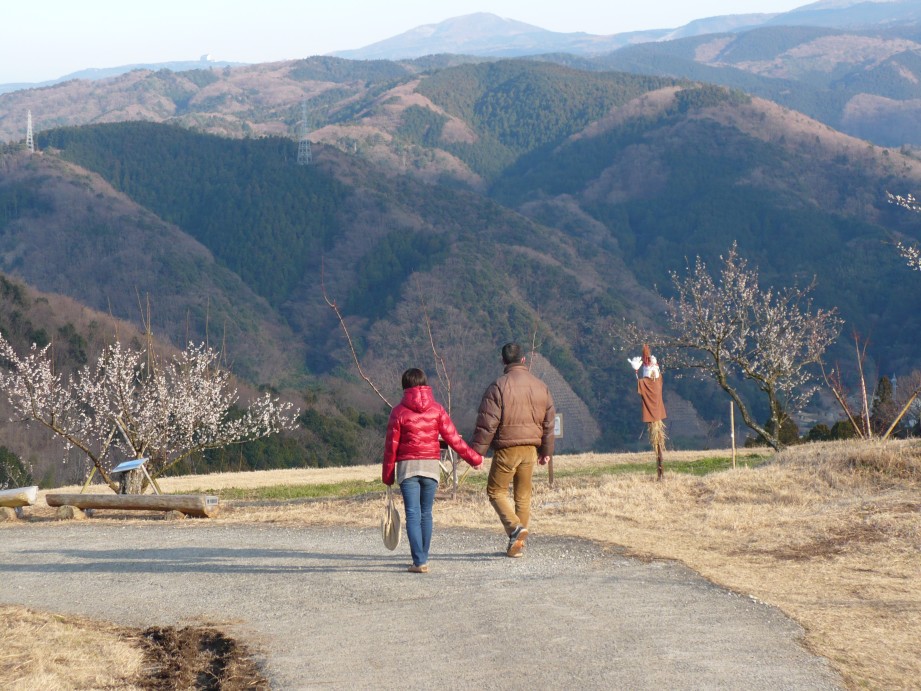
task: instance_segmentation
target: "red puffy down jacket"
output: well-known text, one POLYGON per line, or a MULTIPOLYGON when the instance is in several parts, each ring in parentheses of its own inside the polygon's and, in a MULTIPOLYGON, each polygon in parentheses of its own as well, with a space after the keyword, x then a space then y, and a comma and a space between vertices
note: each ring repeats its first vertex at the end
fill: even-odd
POLYGON ((458 433, 448 413, 434 398, 430 386, 419 386, 404 390, 403 400, 391 412, 388 423, 382 469, 382 481, 387 485, 394 484, 396 462, 413 459, 440 459, 439 435, 465 460, 475 468, 483 462, 483 457, 467 445, 458 433))

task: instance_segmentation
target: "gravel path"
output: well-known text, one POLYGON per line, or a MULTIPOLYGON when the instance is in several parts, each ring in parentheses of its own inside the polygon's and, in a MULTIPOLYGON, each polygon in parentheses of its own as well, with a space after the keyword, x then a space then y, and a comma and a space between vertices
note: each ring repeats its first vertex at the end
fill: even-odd
POLYGON ((213 623, 265 654, 264 667, 274 689, 346 688, 551 689, 575 688, 636 689, 837 689, 843 686, 824 660, 808 653, 797 643, 802 629, 775 609, 717 587, 678 564, 630 560, 585 541, 533 535, 524 559, 506 559, 501 534, 436 528, 430 574, 405 573, 409 561, 406 543, 388 553, 375 529, 305 528, 212 523, 208 521, 101 523, 88 522, 21 525, 0 529, 0 602, 90 616, 137 627, 213 623))

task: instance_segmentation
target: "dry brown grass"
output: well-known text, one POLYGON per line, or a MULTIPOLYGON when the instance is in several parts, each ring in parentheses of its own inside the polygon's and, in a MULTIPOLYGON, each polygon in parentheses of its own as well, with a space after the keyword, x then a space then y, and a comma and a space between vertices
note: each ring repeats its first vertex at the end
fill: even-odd
POLYGON ((214 682, 206 688, 220 688, 226 691, 261 690, 269 688, 248 648, 209 626, 168 627, 139 630, 80 617, 40 612, 17 606, 0 606, 0 687, 6 691, 69 691, 73 689, 110 689, 127 690, 203 688, 198 680, 203 676, 214 682))
MULTIPOLYGON (((714 582, 780 608, 806 629, 805 645, 831 661, 851 688, 901 689, 918 688, 921 677, 921 465, 921 445, 907 442, 869 443, 843 442, 792 448, 757 469, 741 468, 699 477, 668 472, 668 461, 699 459, 701 452, 667 453, 665 480, 639 473, 563 476, 563 470, 641 462, 653 464, 652 454, 588 454, 556 458, 557 479, 553 488, 548 487, 545 468, 537 473, 531 529, 536 541, 541 534, 572 535, 620 547, 640 558, 677 559, 714 582)), ((266 522, 290 524, 376 524, 382 504, 377 494, 358 498, 255 505, 229 505, 217 520, 224 522, 266 522)), ((165 481, 169 491, 186 492, 227 488, 377 479, 379 466, 360 467, 187 477, 165 481)), ((499 525, 481 490, 465 485, 456 500, 441 498, 436 503, 436 526, 470 527, 500 532, 499 525)))
MULTIPOLYGON (((217 473, 205 475, 190 475, 158 479, 157 483, 165 493, 192 493, 208 491, 217 491, 230 488, 249 489, 280 485, 329 484, 352 480, 372 480, 380 477, 380 468, 376 466, 355 466, 336 468, 313 468, 247 472, 217 473)), ((81 485, 71 486, 39 491, 38 496, 38 504, 42 504, 47 493, 68 493, 81 491, 81 485)))
POLYGON ((130 630, 107 623, 77 617, 38 612, 18 606, 0 606, 0 678, 4 689, 14 690, 41 689, 45 691, 110 688, 127 689, 141 688, 137 684, 144 656, 140 644, 130 630))

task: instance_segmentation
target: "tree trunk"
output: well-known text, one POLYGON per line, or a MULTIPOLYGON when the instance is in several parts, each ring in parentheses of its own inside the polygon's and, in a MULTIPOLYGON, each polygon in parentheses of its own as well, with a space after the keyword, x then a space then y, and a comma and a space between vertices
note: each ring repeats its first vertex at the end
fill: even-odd
POLYGON ((145 477, 142 468, 137 468, 119 474, 119 494, 143 494, 145 477))

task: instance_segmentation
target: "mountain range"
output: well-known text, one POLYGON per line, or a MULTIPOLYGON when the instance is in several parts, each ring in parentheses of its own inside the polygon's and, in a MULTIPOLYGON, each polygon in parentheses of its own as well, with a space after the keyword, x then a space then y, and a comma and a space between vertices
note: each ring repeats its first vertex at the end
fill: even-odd
MULTIPOLYGON (((512 337, 533 346, 535 366, 551 384, 567 420, 560 450, 634 448, 643 444, 633 380, 616 334, 624 320, 658 321, 670 278, 698 254, 713 266, 733 242, 760 271, 764 286, 816 283, 816 305, 838 308, 851 329, 872 337, 873 369, 904 373, 919 366, 916 279, 897 255, 895 241, 921 242, 917 216, 886 203, 886 192, 914 192, 921 184, 921 163, 909 146, 879 147, 750 90, 668 75, 612 71, 598 61, 568 56, 502 60, 444 55, 400 61, 318 57, 290 62, 179 72, 145 71, 0 95, 0 129, 30 109, 39 124, 34 155, 17 142, 0 147, 0 271, 37 289, 68 296, 89 308, 137 323, 140 304, 150 298, 156 335, 177 346, 189 340, 221 341, 238 375, 305 401, 305 448, 339 448, 343 453, 313 458, 315 463, 374 460, 385 406, 356 374, 351 349, 391 402, 399 397, 399 372, 421 364, 434 380, 440 355, 449 369, 435 384, 438 398, 451 400, 460 429, 470 428, 479 394, 498 372, 497 347, 512 337), (309 137, 312 161, 298 166, 298 139, 309 137), (349 328, 351 348, 327 299, 335 303, 349 328)), ((690 380, 669 379, 670 436, 676 446, 716 444, 725 437, 724 400, 714 387, 690 380)), ((774 32, 775 51, 817 40, 813 31, 764 28, 722 38, 724 50, 758 31, 774 32)), ((726 57, 753 64, 766 41, 734 45, 726 57)), ((673 54, 692 50, 681 41, 714 41, 712 37, 662 42, 673 54)), ((820 401, 812 415, 827 420, 836 413, 820 401)), ((850 359, 850 346, 842 342, 830 358, 850 359)))
POLYGON ((301 112, 297 98, 308 101, 311 128, 322 126, 337 101, 362 93, 362 82, 343 80, 342 74, 365 74, 367 83, 376 83, 387 75, 395 79, 462 62, 473 63, 511 56, 553 62, 586 71, 619 71, 714 83, 742 90, 799 111, 838 130, 886 147, 921 147, 921 0, 895 0, 888 2, 819 2, 780 15, 732 15, 695 21, 682 28, 607 37, 552 32, 488 14, 474 14, 423 27, 366 48, 340 53, 349 57, 353 69, 343 70, 341 61, 327 58, 239 67, 203 59, 197 62, 125 67, 76 73, 65 81, 41 88, 20 88, 4 94, 0 85, 0 141, 24 138, 28 110, 32 112, 36 131, 62 125, 135 119, 170 121, 223 135, 238 136, 277 134, 297 136, 301 112), (333 83, 337 88, 321 92, 313 87, 333 83))
MULTIPOLYGON (((433 55, 448 54, 500 58, 566 53, 578 56, 593 56, 611 52, 626 46, 651 42, 661 42, 704 35, 747 31, 754 28, 776 26, 804 26, 848 30, 873 30, 903 27, 921 22, 921 4, 916 0, 819 0, 787 12, 726 15, 696 19, 683 26, 618 33, 613 35, 595 35, 583 32, 562 33, 484 12, 452 18, 436 24, 418 26, 396 36, 359 48, 335 51, 328 55, 356 60, 404 60, 433 55)), ((205 54, 197 61, 175 61, 83 69, 46 82, 0 84, 0 94, 23 89, 44 87, 76 79, 104 79, 140 69, 155 71, 166 69, 176 72, 215 67, 240 66, 239 62, 215 61, 205 54)))
POLYGON ((628 32, 611 35, 595 35, 582 32, 561 33, 484 12, 450 19, 436 24, 419 26, 401 34, 360 48, 332 52, 332 56, 358 60, 403 60, 445 53, 486 57, 518 57, 560 53, 567 53, 578 56, 594 56, 615 51, 629 45, 668 41, 704 35, 746 32, 756 28, 801 26, 845 30, 874 30, 898 28, 921 21, 921 4, 916 0, 832 1, 812 3, 783 13, 736 14, 698 19, 680 27, 628 32))

